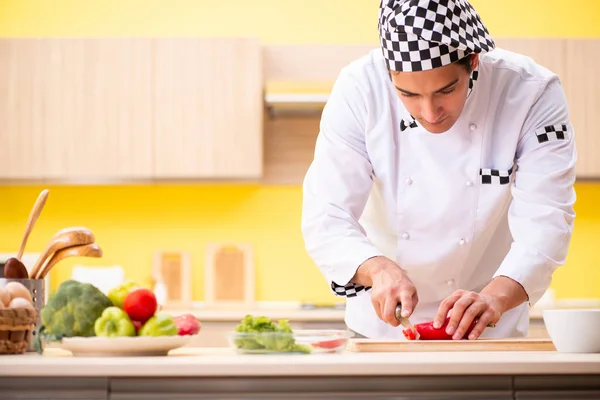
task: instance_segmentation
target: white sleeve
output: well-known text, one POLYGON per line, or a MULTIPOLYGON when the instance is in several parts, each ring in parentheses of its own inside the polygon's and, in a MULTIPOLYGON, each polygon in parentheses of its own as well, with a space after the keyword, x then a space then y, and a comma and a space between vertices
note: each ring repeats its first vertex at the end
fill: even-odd
POLYGON ((363 211, 372 187, 372 169, 365 141, 365 121, 369 111, 365 97, 352 77, 344 69, 335 83, 322 114, 313 160, 308 170, 303 183, 302 231, 307 251, 330 284, 335 294, 352 297, 362 290, 370 289, 349 282, 358 268, 367 259, 383 254, 367 237, 365 232, 358 221, 363 211))
POLYGON ((542 93, 531 109, 524 124, 517 150, 515 179, 512 188, 513 199, 508 212, 508 221, 514 241, 508 254, 495 274, 509 277, 520 283, 528 294, 530 305, 534 305, 541 297, 550 285, 554 271, 565 262, 570 242, 575 218, 574 205, 576 198, 574 184, 576 176, 575 167, 577 156, 573 127, 570 123, 567 102, 559 78, 554 78, 542 89, 542 93))

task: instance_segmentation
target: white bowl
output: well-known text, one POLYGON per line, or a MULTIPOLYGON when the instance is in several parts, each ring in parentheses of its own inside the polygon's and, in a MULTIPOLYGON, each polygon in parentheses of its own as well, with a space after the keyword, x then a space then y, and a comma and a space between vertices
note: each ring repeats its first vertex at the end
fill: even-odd
POLYGON ((550 338, 559 352, 566 353, 600 353, 600 309, 556 309, 552 310, 543 310, 543 319, 550 338))

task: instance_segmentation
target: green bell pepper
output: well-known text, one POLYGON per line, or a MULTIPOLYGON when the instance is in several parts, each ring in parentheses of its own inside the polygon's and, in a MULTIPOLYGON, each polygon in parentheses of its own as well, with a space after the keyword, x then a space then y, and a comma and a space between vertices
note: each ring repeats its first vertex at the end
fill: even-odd
POLYGON ((174 336, 178 334, 178 329, 172 317, 168 315, 164 314, 156 314, 147 321, 140 329, 138 333, 139 336, 174 336))
POLYGON ((115 337, 132 336, 136 336, 136 330, 127 313, 121 309, 113 306, 114 307, 109 307, 104 310, 101 315, 95 322, 94 329, 96 336, 115 337))
POLYGON ((116 307, 123 308, 123 303, 126 296, 133 290, 142 286, 133 281, 129 280, 122 284, 112 289, 108 292, 107 296, 116 307))

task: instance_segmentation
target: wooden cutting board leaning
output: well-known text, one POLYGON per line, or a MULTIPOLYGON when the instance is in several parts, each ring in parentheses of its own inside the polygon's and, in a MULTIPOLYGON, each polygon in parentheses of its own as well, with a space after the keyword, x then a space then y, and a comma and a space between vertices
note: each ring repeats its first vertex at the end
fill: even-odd
POLYGON ((205 277, 205 305, 213 307, 231 307, 235 308, 242 307, 248 309, 254 306, 255 298, 255 280, 254 257, 252 246, 247 243, 208 243, 206 250, 205 277))
POLYGON ((536 339, 520 338, 518 339, 488 339, 466 340, 452 341, 454 340, 429 340, 425 341, 389 340, 355 339, 349 339, 346 350, 354 352, 446 352, 469 351, 556 351, 556 348, 550 339, 536 339))

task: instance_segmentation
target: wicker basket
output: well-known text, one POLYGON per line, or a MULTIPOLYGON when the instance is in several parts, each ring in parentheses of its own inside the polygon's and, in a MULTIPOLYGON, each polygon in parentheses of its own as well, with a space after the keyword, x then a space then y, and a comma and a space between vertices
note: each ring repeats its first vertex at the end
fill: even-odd
POLYGON ((38 312, 34 309, 28 309, 23 308, 19 309, 0 309, 0 354, 19 354, 24 353, 27 349, 32 336, 31 333, 35 326, 37 319, 38 312))

